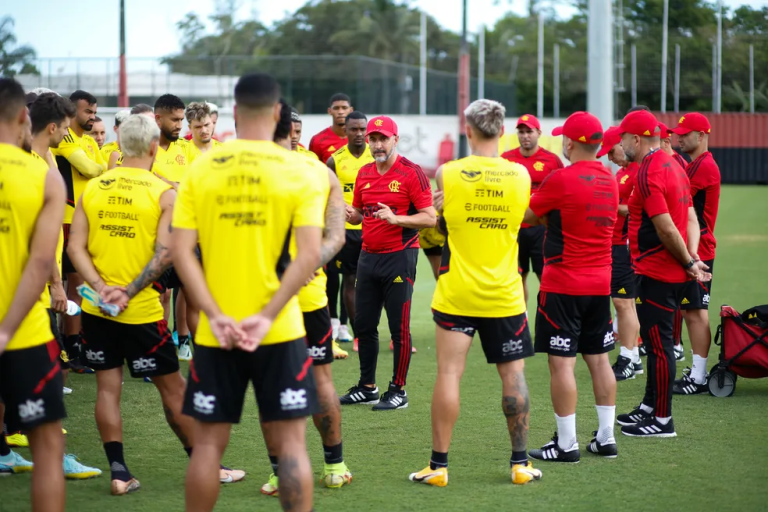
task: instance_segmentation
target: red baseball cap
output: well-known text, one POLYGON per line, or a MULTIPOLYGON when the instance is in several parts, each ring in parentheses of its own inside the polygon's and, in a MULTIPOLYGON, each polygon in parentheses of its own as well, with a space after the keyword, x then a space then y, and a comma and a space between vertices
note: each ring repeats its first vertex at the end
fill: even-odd
POLYGON ((608 154, 613 147, 621 141, 621 133, 619 127, 612 126, 605 131, 603 135, 603 139, 601 143, 601 147, 596 156, 598 159, 608 154))
POLYGON ((395 122, 390 117, 384 116, 380 116, 373 118, 368 122, 367 127, 366 136, 374 133, 378 133, 388 137, 390 137, 398 135, 398 128, 395 122))
POLYGON ((532 130, 536 129, 540 130, 541 129, 539 120, 534 116, 530 114, 524 114, 519 118, 517 122, 516 127, 522 126, 526 126, 532 130))
POLYGON ((628 113, 622 121, 619 128, 620 134, 629 133, 633 135, 644 136, 648 137, 655 136, 659 136, 661 132, 658 121, 654 115, 650 112, 641 110, 628 113))
POLYGON ((661 139, 665 139, 669 138, 671 133, 672 133, 669 129, 664 123, 660 122, 659 123, 660 133, 660 137, 661 139))
POLYGON ((679 135, 683 135, 693 131, 703 132, 709 134, 711 131, 711 126, 707 117, 700 113, 696 112, 684 114, 679 120, 677 127, 672 129, 671 132, 679 135))
POLYGON ((603 139, 603 130, 602 125, 597 117, 587 112, 580 111, 573 114, 567 118, 563 126, 555 128, 552 132, 553 136, 563 135, 572 140, 588 144, 595 144, 600 143, 603 139))

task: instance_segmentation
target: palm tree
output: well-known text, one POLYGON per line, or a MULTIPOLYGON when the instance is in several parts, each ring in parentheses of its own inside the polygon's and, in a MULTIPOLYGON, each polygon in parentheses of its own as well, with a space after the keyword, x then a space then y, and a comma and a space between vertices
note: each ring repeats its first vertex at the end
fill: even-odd
POLYGON ((24 45, 16 47, 17 38, 13 32, 14 20, 9 16, 5 16, 0 21, 0 76, 12 76, 17 73, 30 74, 40 74, 34 64, 36 53, 32 47, 24 45))

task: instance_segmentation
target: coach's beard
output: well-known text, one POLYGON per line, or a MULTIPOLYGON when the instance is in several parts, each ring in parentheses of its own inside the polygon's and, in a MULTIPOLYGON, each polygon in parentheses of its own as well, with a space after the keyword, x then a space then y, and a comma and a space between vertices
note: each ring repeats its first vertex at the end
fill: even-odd
POLYGON ((390 152, 386 154, 385 155, 383 151, 378 151, 373 153, 374 158, 377 163, 383 163, 387 162, 394 152, 396 148, 397 147, 393 147, 390 151, 390 152))

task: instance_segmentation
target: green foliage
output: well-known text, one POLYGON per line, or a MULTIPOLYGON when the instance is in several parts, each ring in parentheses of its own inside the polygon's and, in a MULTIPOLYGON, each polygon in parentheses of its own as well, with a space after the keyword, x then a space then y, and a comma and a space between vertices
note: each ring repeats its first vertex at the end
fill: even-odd
POLYGON ((14 25, 13 19, 9 16, 4 16, 0 21, 0 76, 13 76, 18 73, 33 74, 40 74, 34 63, 36 56, 36 52, 32 47, 25 45, 17 46, 17 40, 13 31, 14 25))

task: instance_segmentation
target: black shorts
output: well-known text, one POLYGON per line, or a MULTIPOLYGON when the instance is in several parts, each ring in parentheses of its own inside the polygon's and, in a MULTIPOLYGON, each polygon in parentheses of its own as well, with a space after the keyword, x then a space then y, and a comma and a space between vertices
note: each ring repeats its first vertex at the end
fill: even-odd
POLYGON ((70 369, 68 354, 65 347, 63 337, 59 329, 56 313, 50 308, 47 309, 50 321, 50 327, 56 341, 60 349, 60 353, 59 357, 62 370, 70 369))
POLYGON ((62 276, 69 274, 77 273, 67 253, 69 233, 70 232, 71 224, 63 224, 62 228, 63 234, 62 262, 62 276))
POLYGON ((345 237, 345 244, 332 262, 338 273, 349 275, 354 275, 357 271, 358 262, 362 248, 362 230, 353 230, 347 229, 345 237))
POLYGON ((527 273, 532 269, 537 275, 541 275, 544 267, 543 250, 544 237, 546 230, 546 226, 540 225, 520 229, 518 236, 519 256, 519 267, 522 273, 527 273))
POLYGON ((579 296, 545 292, 539 292, 535 334, 535 352, 564 357, 575 357, 578 353, 590 355, 606 353, 613 350, 615 344, 609 295, 593 296, 579 296))
POLYGON ((433 318, 436 324, 443 329, 455 332, 460 332, 473 338, 476 331, 479 335, 484 353, 489 364, 498 364, 523 359, 534 355, 533 345, 525 313, 514 316, 496 318, 474 317, 446 314, 433 309, 433 318))
POLYGON ((624 245, 612 245, 611 298, 629 299, 633 299, 637 297, 636 288, 636 277, 632 265, 631 258, 628 246, 624 245))
POLYGON ((122 367, 124 362, 128 363, 131 376, 135 378, 161 376, 171 374, 179 370, 178 355, 165 320, 143 324, 125 324, 82 312, 82 344, 81 351, 87 361, 88 366, 97 371, 102 371, 122 367))
POLYGON ((183 413, 203 422, 239 423, 245 396, 249 383, 253 383, 261 421, 265 422, 286 420, 308 416, 319 412, 312 361, 307 355, 307 347, 304 338, 288 342, 261 346, 253 353, 237 350, 227 351, 217 348, 198 345, 190 369, 183 409, 183 413))
POLYGON ((304 324, 306 332, 307 355, 313 360, 313 366, 327 365, 334 361, 332 346, 332 328, 330 314, 327 306, 317 310, 303 313, 304 324))
MULTIPOLYGON (((683 298, 678 306, 682 310, 708 310, 711 296, 712 280, 707 282, 693 281, 688 281, 685 285, 683 292, 683 298)), ((703 261, 710 268, 709 272, 713 272, 714 259, 703 261)))
MULTIPOLYGON (((179 289, 183 287, 183 284, 180 279, 173 266, 170 266, 163 274, 152 286, 162 294, 171 289, 179 289)), ((198 245, 195 250, 195 255, 202 265, 202 257, 200 249, 198 245)))
POLYGON ((443 251, 443 246, 439 245, 437 245, 432 247, 426 248, 422 248, 423 252, 426 256, 441 256, 443 251))
POLYGON ((0 355, 0 397, 5 404, 5 420, 9 431, 30 430, 41 425, 63 419, 66 415, 63 399, 63 380, 61 374, 59 346, 54 339, 45 344, 25 349, 6 351, 0 355))

